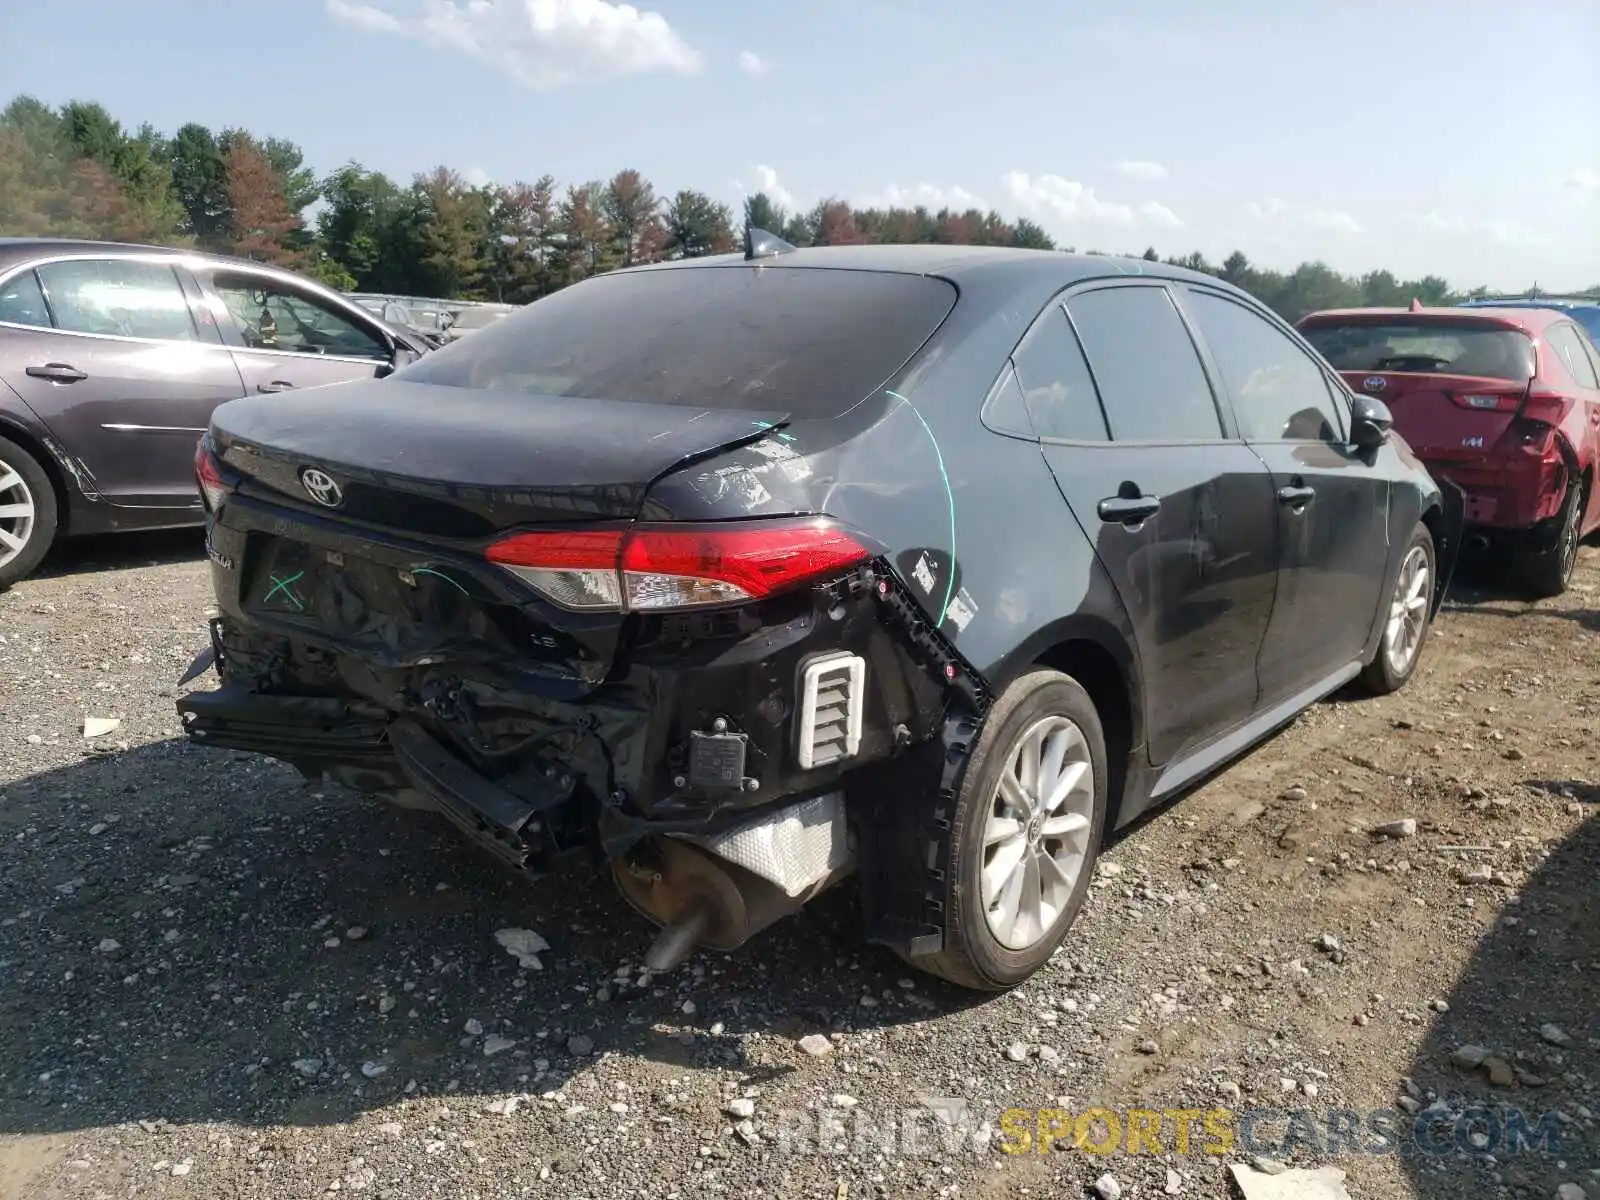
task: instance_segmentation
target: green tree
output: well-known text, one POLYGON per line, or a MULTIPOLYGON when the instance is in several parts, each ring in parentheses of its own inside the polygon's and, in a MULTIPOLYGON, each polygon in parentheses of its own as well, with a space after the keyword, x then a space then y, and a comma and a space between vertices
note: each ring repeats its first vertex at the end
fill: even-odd
POLYGON ((278 176, 285 201, 291 212, 299 215, 319 198, 321 188, 315 172, 305 164, 303 152, 294 142, 274 137, 265 137, 260 142, 260 150, 278 176))
POLYGON ((1026 218, 1019 218, 1014 227, 1009 244, 1015 247, 1032 249, 1049 250, 1057 249, 1052 237, 1038 224, 1026 218))
POLYGON ((773 234, 780 234, 787 224, 788 216, 784 209, 778 205, 764 192, 757 192, 745 198, 743 209, 743 228, 747 230, 753 228, 760 229, 773 234))
POLYGON ((442 166, 414 181, 413 190, 421 223, 421 270, 428 294, 449 298, 478 298, 484 282, 484 264, 481 249, 487 214, 483 200, 456 171, 442 166))
POLYGON ((735 241, 732 225, 732 214, 727 206, 713 200, 702 191, 684 190, 678 192, 668 207, 665 219, 665 253, 667 258, 684 258, 726 253, 734 249, 735 241))
POLYGON ((1227 256, 1222 265, 1219 274, 1224 281, 1239 287, 1247 287, 1247 282, 1253 273, 1248 258, 1241 252, 1236 250, 1227 256))
POLYGON ((228 194, 222 153, 216 138, 206 126, 191 122, 181 127, 171 141, 168 156, 173 192, 184 211, 184 230, 206 249, 219 249, 226 244, 230 221, 228 194))

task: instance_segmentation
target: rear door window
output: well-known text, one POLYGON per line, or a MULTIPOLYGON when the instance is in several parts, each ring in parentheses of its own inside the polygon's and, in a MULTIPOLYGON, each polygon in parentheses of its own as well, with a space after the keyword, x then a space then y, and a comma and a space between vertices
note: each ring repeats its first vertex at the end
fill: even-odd
POLYGON ((1271 323, 1235 300, 1201 289, 1189 289, 1184 301, 1207 345, 1230 396, 1241 437, 1262 441, 1305 440, 1342 441, 1342 424, 1333 406, 1325 372, 1302 348, 1271 323))
POLYGON ((1079 441, 1105 441, 1109 437, 1106 422, 1089 368, 1076 336, 1060 304, 1053 304, 1031 329, 1013 356, 1013 363, 1024 394, 1033 428, 1040 437, 1079 441))
POLYGON ((936 330, 957 301, 954 286, 934 277, 884 272, 773 266, 724 266, 657 269, 600 276, 545 297, 403 369, 406 380, 466 388, 748 411, 786 412, 801 418, 828 418, 845 412, 883 385, 936 330))
POLYGON ((1220 416, 1198 352, 1165 287, 1119 286, 1079 293, 1068 301, 1067 310, 1090 365, 1113 440, 1164 442, 1219 439, 1222 435, 1220 416))
POLYGON ((1600 382, 1583 344, 1584 337, 1574 325, 1562 324, 1551 327, 1547 332, 1547 340, 1562 362, 1573 381, 1583 388, 1592 389, 1600 388, 1600 382))
POLYGON ((98 259, 49 262, 35 269, 54 313, 56 328, 80 333, 159 340, 196 341, 198 336, 186 296, 172 267, 164 263, 122 259, 98 259))

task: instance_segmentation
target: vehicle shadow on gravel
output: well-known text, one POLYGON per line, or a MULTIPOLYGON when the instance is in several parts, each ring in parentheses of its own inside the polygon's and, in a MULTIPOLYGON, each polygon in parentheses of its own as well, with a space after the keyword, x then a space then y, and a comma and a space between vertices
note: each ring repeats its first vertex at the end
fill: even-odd
MULTIPOLYGON (((1600 924, 1595 918, 1600 869, 1600 817, 1591 817, 1554 850, 1515 893, 1520 899, 1482 933, 1474 958, 1447 998, 1448 1010, 1437 1017, 1409 1071, 1423 1110, 1414 1118, 1406 1114, 1404 1167, 1419 1200, 1458 1200, 1500 1193, 1495 1176, 1515 1195, 1554 1196, 1560 1184, 1582 1182, 1600 1196, 1600 1178, 1586 1173, 1600 1166, 1600 1114, 1593 1085, 1600 1072, 1600 924)), ((1481 906, 1484 884, 1463 893, 1478 892, 1481 906)))
POLYGON ((195 527, 133 533, 94 535, 57 542, 32 576, 36 579, 75 576, 109 570, 129 569, 204 560, 204 530, 195 527))
POLYGON ((625 905, 601 867, 583 864, 532 885, 483 858, 440 819, 331 788, 306 786, 283 764, 174 740, 92 758, 0 788, 0 1133, 58 1132, 135 1120, 315 1125, 345 1121, 405 1097, 534 1094, 557 1086, 601 1052, 633 1056, 667 1078, 689 1067, 731 1067, 753 1083, 795 1069, 801 1035, 889 1027, 982 1001, 909 971, 889 953, 864 947, 854 886, 843 885, 730 955, 698 954, 686 967, 638 986, 639 964, 654 930, 625 905), (551 943, 540 970, 524 969, 494 941, 496 930, 532 928, 551 943))

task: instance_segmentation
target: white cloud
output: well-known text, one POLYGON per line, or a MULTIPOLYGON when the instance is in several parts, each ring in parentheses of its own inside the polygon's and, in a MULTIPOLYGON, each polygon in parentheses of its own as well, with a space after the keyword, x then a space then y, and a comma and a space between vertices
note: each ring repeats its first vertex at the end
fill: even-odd
POLYGON ((1170 229, 1174 229, 1182 227, 1184 223, 1170 208, 1155 201, 1147 201, 1139 206, 1138 213, 1149 224, 1170 229))
POLYGON ((488 172, 482 167, 474 166, 463 172, 463 180, 472 187, 484 187, 492 181, 488 172))
POLYGON ((1577 191, 1586 198, 1600 197, 1600 171, 1590 168, 1578 168, 1564 182, 1565 188, 1577 191))
POLYGON ((754 183, 749 185, 744 180, 734 180, 734 186, 743 196, 762 192, 776 205, 792 212, 796 207, 796 197, 780 183, 776 170, 764 164, 757 164, 750 173, 754 183))
POLYGON ((344 0, 326 0, 326 11, 337 20, 356 28, 379 32, 399 33, 404 31, 404 26, 400 21, 388 13, 368 5, 348 3, 344 0))
POLYGON ((659 14, 600 0, 422 0, 420 11, 405 15, 377 5, 341 0, 325 0, 326 10, 335 20, 365 31, 395 34, 466 53, 500 70, 530 89, 550 89, 574 83, 656 72, 695 73, 705 61, 659 14))
POLYGON ((1168 175, 1167 169, 1160 163, 1141 160, 1124 160, 1117 165, 1117 169, 1123 176, 1142 181, 1160 181, 1166 179, 1168 175))
POLYGON ((1269 197, 1262 201, 1252 201, 1245 206, 1248 213, 1258 221, 1275 225, 1285 230, 1313 233, 1329 233, 1360 234, 1365 232, 1361 224, 1350 214, 1336 210, 1296 206, 1276 197, 1269 197))
POLYGON ((740 53, 738 59, 739 69, 747 74, 754 75, 761 75, 767 73, 771 65, 759 55, 746 49, 740 53))
POLYGON ((934 211, 944 208, 959 212, 974 208, 986 211, 990 206, 984 199, 959 186, 944 187, 927 183, 920 183, 907 187, 891 184, 878 192, 862 198, 856 202, 861 207, 906 208, 925 207, 934 211))
POLYGON ((1543 240, 1535 229, 1521 222, 1498 219, 1478 220, 1431 211, 1424 214, 1406 214, 1399 219, 1399 226, 1406 231, 1424 236, 1452 238, 1469 238, 1480 243, 1486 240, 1502 245, 1512 246, 1537 244, 1543 240))
POLYGON ((1177 219, 1169 208, 1149 202, 1137 211, 1131 205, 1100 199, 1091 186, 1053 174, 1031 176, 1024 171, 1008 171, 999 182, 1009 197, 1029 213, 1051 216, 1059 221, 1084 222, 1124 227, 1136 226, 1141 220, 1168 225, 1177 219))

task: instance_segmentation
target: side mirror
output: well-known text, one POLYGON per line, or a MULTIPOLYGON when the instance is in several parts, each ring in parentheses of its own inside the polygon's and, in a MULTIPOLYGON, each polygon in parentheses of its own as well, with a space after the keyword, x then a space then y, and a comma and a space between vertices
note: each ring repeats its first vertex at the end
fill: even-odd
POLYGON ((416 361, 420 356, 417 352, 403 345, 396 344, 393 350, 391 359, 389 363, 381 364, 375 373, 376 378, 386 378, 397 370, 416 361))
POLYGON ((1353 444, 1363 449, 1375 449, 1388 441, 1393 422, 1392 414, 1383 402, 1366 395, 1355 395, 1351 405, 1351 431, 1353 444))

